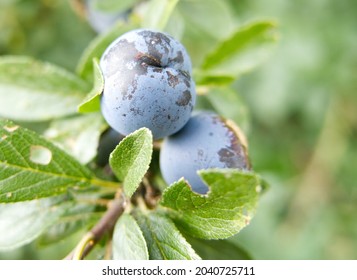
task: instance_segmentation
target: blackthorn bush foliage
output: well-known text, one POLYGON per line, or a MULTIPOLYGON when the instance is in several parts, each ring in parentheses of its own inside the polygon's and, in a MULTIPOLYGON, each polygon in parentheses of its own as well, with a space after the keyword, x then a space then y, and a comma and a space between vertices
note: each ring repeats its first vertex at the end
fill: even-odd
POLYGON ((239 24, 232 21, 213 30, 208 22, 191 20, 198 16, 212 18, 227 10, 212 0, 213 9, 204 9, 205 15, 192 15, 189 11, 199 9, 206 1, 116 1, 127 5, 116 4, 112 1, 94 1, 89 6, 104 15, 109 10, 111 18, 106 26, 95 29, 101 33, 86 47, 74 73, 53 64, 22 56, 0 56, 0 234, 0 251, 16 249, 31 242, 44 246, 75 238, 78 244, 65 258, 72 259, 83 259, 94 249, 98 251, 95 258, 134 259, 172 259, 249 258, 249 254, 226 239, 236 234, 250 222, 256 210, 259 198, 266 184, 254 170, 248 158, 247 134, 249 129, 247 109, 231 84, 265 60, 276 40, 275 22, 264 20, 239 24), (113 20, 113 11, 126 14, 113 20), (200 29, 207 37, 202 40, 200 29))

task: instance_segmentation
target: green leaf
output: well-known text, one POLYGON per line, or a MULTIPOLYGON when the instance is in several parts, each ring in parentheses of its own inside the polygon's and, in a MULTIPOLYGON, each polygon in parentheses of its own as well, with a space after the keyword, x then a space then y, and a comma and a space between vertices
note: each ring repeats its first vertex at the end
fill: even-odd
POLYGON ((194 72, 194 81, 195 79, 197 85, 210 86, 227 86, 233 83, 236 78, 232 75, 228 74, 220 74, 222 75, 215 73, 211 74, 206 72, 199 69, 195 69, 194 72))
POLYGON ((65 199, 62 197, 54 197, 37 200, 7 204, 0 204, 0 251, 11 250, 29 243, 42 234, 46 229, 57 221, 70 205, 69 203, 60 204, 65 199))
MULTIPOLYGON (((207 54, 214 50, 218 42, 228 37, 235 29, 237 18, 232 11, 232 9, 228 6, 227 1, 217 0, 209 0, 209 5, 206 0, 181 0, 175 9, 167 25, 166 30, 177 38, 181 40, 190 55, 194 70, 200 65, 207 54), (182 38, 178 36, 182 32, 182 27, 184 27, 182 38)), ((197 85, 199 80, 195 79, 197 85)))
POLYGON ((210 0, 208 5, 207 0, 181 0, 178 5, 177 9, 184 18, 187 25, 189 29, 193 28, 196 29, 206 37, 210 37, 218 39, 222 38, 226 38, 234 29, 235 23, 235 17, 226 1, 218 0, 210 0))
POLYGON ((217 113, 226 118, 232 120, 240 127, 245 131, 247 131, 249 126, 249 112, 247 106, 243 102, 237 92, 235 92, 232 88, 228 87, 210 87, 208 91, 205 95, 217 113))
POLYGON ((113 0, 91 0, 93 7, 99 11, 113 13, 113 12, 117 13, 124 12, 131 8, 141 0, 127 0, 123 1, 113 0))
POLYGON ((88 89, 88 84, 73 74, 59 67, 50 64, 37 61, 31 58, 25 57, 4 56, 0 58, 0 115, 7 118, 26 121, 41 121, 69 115, 75 113, 77 104, 83 100, 88 89))
POLYGON ((179 0, 151 0, 149 3, 143 19, 142 26, 144 28, 149 28, 153 29, 160 30, 162 31, 165 27, 167 23, 179 0))
POLYGON ((153 139, 151 131, 146 128, 141 128, 124 138, 110 155, 109 162, 112 169, 117 178, 122 181, 125 194, 130 197, 136 190, 149 167, 151 160, 153 149, 153 139))
POLYGON ((118 220, 115 226, 113 236, 113 259, 120 260, 148 260, 149 257, 146 242, 140 228, 134 218, 130 215, 124 213, 118 220))
POLYGON ((184 33, 186 24, 184 18, 177 10, 177 7, 172 13, 163 31, 169 34, 177 40, 181 41, 184 33))
POLYGON ((232 36, 220 43, 216 49, 206 56, 201 67, 202 72, 200 72, 201 79, 206 76, 216 77, 214 76, 223 77, 221 76, 236 78, 241 74, 250 71, 264 61, 271 52, 272 45, 273 47, 277 39, 276 23, 271 21, 260 21, 241 26, 232 36))
POLYGON ((106 124, 100 113, 90 113, 92 114, 78 115, 68 118, 56 120, 52 122, 48 130, 45 131, 44 136, 55 143, 61 148, 78 160, 81 164, 86 164, 92 160, 96 156, 100 135, 106 126, 106 124))
POLYGON ((210 188, 210 190, 207 195, 200 195, 193 192, 188 184, 183 180, 178 181, 166 189, 163 193, 161 205, 167 207, 170 214, 180 228, 188 234, 198 238, 209 239, 220 239, 227 238, 237 233, 249 223, 253 216, 257 206, 258 197, 261 190, 259 178, 253 173, 249 173, 241 172, 235 169, 212 169, 208 170, 200 171, 200 175, 210 188))
POLYGON ((145 237, 149 252, 149 256, 151 260, 196 260, 200 259, 191 246, 185 239, 170 219, 156 212, 150 212, 146 213, 136 213, 136 217, 139 225, 145 237))
POLYGON ((93 87, 91 91, 86 97, 84 101, 78 106, 78 112, 82 113, 86 113, 100 111, 100 96, 102 93, 104 89, 104 78, 101 71, 98 60, 99 59, 95 58, 93 60, 93 69, 94 83, 93 87))
POLYGON ((262 189, 262 193, 264 193, 270 189, 270 183, 266 180, 265 179, 260 177, 260 180, 261 184, 260 184, 262 189))
POLYGON ((237 245, 233 243, 228 240, 208 240, 198 239, 190 237, 186 237, 187 240, 191 245, 196 252, 200 255, 202 259, 207 260, 251 260, 252 258, 249 253, 237 245))
MULTIPOLYGON (((135 24, 119 22, 112 27, 109 31, 99 35, 90 43, 83 53, 78 63, 76 71, 80 77, 92 82, 94 69, 93 68, 93 58, 100 58, 104 52, 107 47, 116 39, 121 35, 133 29, 138 28, 135 24)), ((79 104, 80 102, 76 103, 79 104)))
POLYGON ((91 227, 102 217, 103 213, 101 212, 94 212, 96 206, 92 205, 85 205, 76 203, 67 209, 66 208, 66 212, 62 214, 60 218, 55 221, 38 239, 36 243, 41 246, 47 246, 61 241, 75 233, 81 230, 86 231, 91 227))
POLYGON ((20 127, 9 121, 0 119, 0 203, 4 203, 36 199, 44 197, 53 196, 67 192, 68 189, 87 188, 91 187, 91 179, 92 175, 90 171, 60 149, 35 133, 29 130, 20 127))

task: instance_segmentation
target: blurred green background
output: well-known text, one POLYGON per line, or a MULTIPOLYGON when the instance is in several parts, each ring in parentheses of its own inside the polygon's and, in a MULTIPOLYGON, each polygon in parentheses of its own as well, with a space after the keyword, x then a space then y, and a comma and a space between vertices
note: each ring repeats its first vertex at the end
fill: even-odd
MULTIPOLYGON (((255 171, 261 174, 270 184, 270 189, 261 199, 256 216, 249 226, 231 240, 242 246, 256 259, 357 259, 357 171, 357 35, 357 2, 345 0, 288 1, 278 0, 267 1, 259 0, 218 0, 225 3, 224 16, 217 15, 216 21, 220 24, 208 24, 215 19, 202 17, 195 20, 206 20, 211 34, 216 32, 220 38, 227 22, 227 33, 231 22, 237 24, 260 18, 274 18, 279 23, 280 40, 272 55, 264 65, 235 81, 234 86, 248 106, 251 122, 248 135, 250 155, 255 171)), ((83 50, 96 35, 84 18, 74 12, 75 1, 53 0, 32 1, 28 0, 0 0, 0 55, 27 55, 54 63, 73 71, 83 50)), ((68 248, 58 247, 37 250, 33 243, 20 250, 1 254, 0 258, 55 258, 66 253, 68 248)), ((187 42, 189 51, 195 57, 205 45, 199 41, 200 32, 196 42, 187 42)), ((207 0, 204 5, 216 4, 217 0, 207 0)))

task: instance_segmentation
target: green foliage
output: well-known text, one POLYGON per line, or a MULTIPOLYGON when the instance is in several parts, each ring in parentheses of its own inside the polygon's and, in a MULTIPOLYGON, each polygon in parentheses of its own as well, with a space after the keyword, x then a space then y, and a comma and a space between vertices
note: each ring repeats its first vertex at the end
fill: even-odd
POLYGON ((148 252, 147 245, 140 228, 135 220, 131 215, 127 214, 123 214, 118 220, 115 226, 113 237, 113 259, 120 260, 148 260, 149 257, 148 252))
POLYGON ((0 95, 1 99, 0 110, 0 116, 18 120, 31 121, 39 121, 52 119, 58 117, 67 116, 76 112, 76 106, 85 95, 89 85, 73 74, 57 66, 47 63, 43 63, 27 57, 5 57, 0 58, 0 95))
POLYGON ((357 259, 357 231, 355 216, 357 209, 356 174, 355 170, 357 154, 356 122, 357 82, 356 78, 357 52, 350 51, 357 46, 357 37, 353 35, 357 20, 354 12, 357 7, 357 2, 328 0, 312 2, 304 0, 297 3, 278 1, 245 1, 240 7, 233 4, 236 0, 231 0, 238 17, 245 18, 266 16, 277 18, 282 31, 281 40, 272 57, 258 70, 240 80, 234 87, 239 90, 250 109, 253 130, 250 139, 250 155, 256 171, 260 170, 271 186, 269 190, 260 202, 259 209, 251 225, 233 239, 239 244, 243 244, 257 259, 357 259), (320 11, 313 16, 310 11, 320 11))
POLYGON ((63 205, 63 197, 55 197, 53 198, 48 198, 12 204, 0 204, 0 230, 1 234, 0 245, 0 250, 10 250, 24 245, 30 242, 40 235, 58 220, 58 219, 66 210, 71 205, 64 203, 63 205))
POLYGON ((147 8, 145 12, 145 15, 142 22, 142 26, 146 28, 149 28, 157 30, 163 30, 165 27, 175 7, 179 1, 180 0, 153 0, 151 1, 150 1, 147 8))
POLYGON ((237 245, 228 240, 206 240, 189 237, 187 239, 193 248, 203 259, 208 260, 248 260, 253 259, 247 252, 237 245))
MULTIPOLYGON (((209 41, 213 38, 215 40, 222 40, 231 34, 231 33, 236 27, 236 22, 237 20, 231 12, 225 1, 217 0, 211 0, 208 5, 206 0, 197 0, 193 1, 187 0, 180 0, 175 13, 180 17, 181 17, 186 26, 186 32, 189 34, 200 32, 202 35, 195 34, 196 38, 203 41, 209 41)), ((202 44, 197 39, 193 44, 202 44)), ((196 51, 201 51, 205 52, 206 50, 200 48, 196 51)))
POLYGON ((136 213, 136 218, 145 238, 147 241, 150 259, 163 260, 196 260, 201 258, 193 251, 191 246, 184 238, 175 226, 173 222, 165 216, 155 212, 150 212, 146 213, 136 213))
POLYGON ((52 225, 46 229, 46 230, 37 240, 37 244, 42 247, 45 247, 49 245, 55 244, 64 240, 78 231, 82 231, 87 229, 95 224, 103 214, 103 211, 96 211, 96 207, 92 204, 80 203, 75 203, 71 202, 65 209, 61 216, 56 219, 54 219, 52 225))
MULTIPOLYGON (((200 109, 212 109, 248 131, 249 119, 247 107, 234 89, 233 83, 244 74, 262 63, 276 42, 276 24, 268 20, 239 24, 226 1, 212 0, 208 6, 207 1, 169 0, 134 1, 95 1, 94 6, 102 12, 132 10, 128 21, 117 22, 108 32, 96 36, 83 51, 73 72, 50 63, 27 57, 7 56, 0 57, 0 124, 0 233, 3 237, 0 241, 0 251, 21 247, 36 240, 39 246, 58 245, 60 241, 67 242, 76 233, 83 233, 98 225, 106 224, 112 244, 112 258, 117 259, 208 259, 233 258, 251 259, 250 255, 237 245, 225 240, 201 240, 206 239, 225 239, 235 235, 250 222, 255 213, 260 195, 265 183, 257 173, 215 169, 200 171, 201 176, 211 190, 206 196, 194 193, 185 181, 181 180, 169 186, 164 185, 156 160, 160 142, 154 142, 150 130, 142 128, 125 137, 111 153, 108 165, 102 169, 94 162, 101 134, 107 126, 100 113, 100 96, 104 87, 104 79, 98 62, 108 45, 125 32, 140 27, 162 30, 171 34, 184 42, 192 58, 194 69, 194 76, 201 103, 200 109), (117 218, 109 219, 113 204, 119 197, 123 199, 122 205, 124 214, 117 218)), ((71 44, 77 44, 74 37, 71 44)))
POLYGON ((100 11, 106 12, 107 11, 112 12, 114 11, 119 13, 120 12, 124 12, 131 8, 134 4, 138 3, 141 0, 128 0, 124 1, 108 0, 91 0, 92 4, 94 8, 100 11))
POLYGON ((97 58, 93 58, 93 78, 94 82, 92 90, 89 93, 86 97, 84 101, 78 106, 78 112, 80 113, 84 113, 95 112, 100 110, 100 96, 102 93, 104 89, 104 79, 100 68, 99 63, 97 58))
POLYGON ((211 87, 205 95, 208 100, 213 108, 222 116, 228 119, 232 120, 241 127, 244 131, 248 131, 250 118, 248 109, 241 98, 232 88, 228 87, 211 87))
POLYGON ((153 149, 153 140, 151 131, 146 128, 142 128, 124 138, 114 150, 111 154, 109 160, 110 165, 113 171, 119 180, 123 181, 123 186, 125 194, 130 197, 138 187, 149 167, 153 149))
POLYGON ((196 76, 197 83, 202 84, 216 83, 220 84, 233 81, 240 75, 253 69, 265 60, 270 53, 270 47, 273 46, 277 39, 276 30, 276 24, 271 21, 258 21, 241 26, 228 38, 223 41, 210 53, 205 57, 200 70, 196 76))
POLYGON ((106 125, 101 115, 97 113, 91 113, 93 114, 77 115, 66 118, 58 119, 51 122, 48 128, 44 133, 44 136, 58 145, 58 146, 78 160, 81 164, 87 164, 96 156, 100 135, 106 125))
POLYGON ((200 173, 204 181, 209 185, 210 189, 207 195, 199 195, 193 192, 188 184, 182 180, 172 185, 164 191, 161 204, 171 210, 170 214, 180 227, 187 233, 193 236, 205 239, 221 239, 229 237, 237 233, 248 224, 253 216, 255 211, 260 190, 260 183, 258 179, 254 174, 242 173, 236 170, 230 170, 217 170, 201 171, 200 173))
POLYGON ((22 128, 9 121, 0 120, 0 133, 1 137, 0 144, 0 202, 5 203, 37 199, 39 198, 58 195, 66 192, 70 189, 90 188, 92 185, 91 181, 92 175, 89 170, 57 147, 31 131, 22 128))

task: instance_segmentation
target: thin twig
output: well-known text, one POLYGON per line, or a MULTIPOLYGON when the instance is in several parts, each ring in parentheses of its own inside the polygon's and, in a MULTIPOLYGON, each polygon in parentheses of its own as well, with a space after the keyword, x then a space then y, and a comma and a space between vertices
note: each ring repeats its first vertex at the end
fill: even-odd
POLYGON ((101 219, 99 221, 82 239, 73 251, 64 258, 67 259, 78 259, 76 260, 82 259, 87 256, 96 244, 105 234, 113 229, 117 220, 121 216, 125 209, 126 201, 123 195, 121 195, 112 200, 109 204, 108 209, 101 219))
POLYGON ((143 185, 145 188, 145 200, 148 205, 149 208, 153 208, 156 206, 159 199, 159 194, 157 190, 152 186, 148 178, 145 176, 142 181, 143 185))

